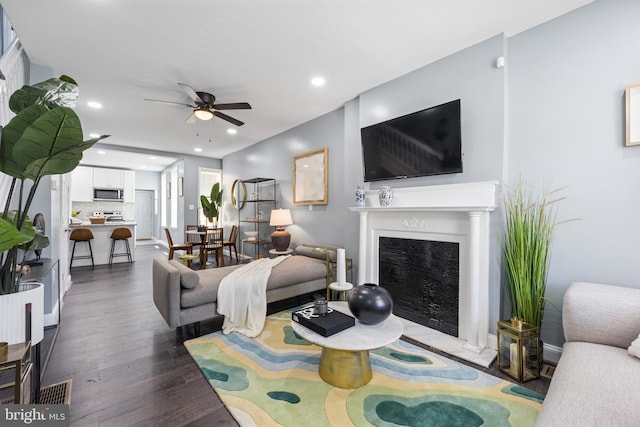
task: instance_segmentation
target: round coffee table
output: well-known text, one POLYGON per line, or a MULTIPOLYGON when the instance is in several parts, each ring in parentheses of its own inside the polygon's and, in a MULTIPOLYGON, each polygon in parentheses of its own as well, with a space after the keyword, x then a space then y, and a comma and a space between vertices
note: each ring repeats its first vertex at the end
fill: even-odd
MULTIPOLYGON (((324 337, 309 329, 295 322, 291 322, 293 330, 301 337, 312 343, 322 347, 319 371, 320 377, 327 383, 339 388, 354 389, 365 385, 372 379, 372 374, 369 351, 389 344, 400 338, 403 332, 403 326, 400 320, 393 314, 380 324, 372 325, 363 324, 356 320, 355 326, 328 337, 324 337)), ((352 316, 347 303, 334 301, 328 303, 329 307, 352 316)))

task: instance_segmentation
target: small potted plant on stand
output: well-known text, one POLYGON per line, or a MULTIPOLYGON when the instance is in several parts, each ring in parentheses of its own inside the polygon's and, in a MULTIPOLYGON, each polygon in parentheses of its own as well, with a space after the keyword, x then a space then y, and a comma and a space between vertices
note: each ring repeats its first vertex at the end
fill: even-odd
POLYGON ((84 151, 106 136, 83 141, 80 119, 72 109, 76 103, 78 95, 77 83, 67 75, 32 85, 26 85, 12 94, 9 103, 10 109, 16 114, 2 130, 0 145, 0 170, 12 179, 4 201, 4 208, 0 222, 0 340, 11 344, 25 341, 25 302, 32 302, 32 343, 38 343, 43 337, 43 290, 41 285, 24 284, 20 281, 27 252, 32 249, 41 249, 49 244, 46 236, 37 233, 29 217, 28 212, 42 178, 48 175, 68 173, 77 167, 84 151))
POLYGON ((201 195, 201 204, 203 211, 204 215, 212 226, 216 228, 222 204, 222 197, 223 191, 220 187, 220 183, 215 183, 212 187, 209 199, 206 195, 201 195))

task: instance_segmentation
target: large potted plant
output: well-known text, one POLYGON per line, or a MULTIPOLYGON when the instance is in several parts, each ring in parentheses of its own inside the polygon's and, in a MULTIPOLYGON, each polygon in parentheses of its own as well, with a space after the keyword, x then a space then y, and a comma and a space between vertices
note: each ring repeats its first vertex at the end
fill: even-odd
POLYGON ((201 195, 201 205, 203 210, 203 214, 211 224, 215 227, 217 224, 222 204, 222 197, 223 191, 220 187, 220 182, 213 184, 210 194, 209 199, 206 195, 201 195))
POLYGON ((518 318, 528 324, 540 327, 544 313, 546 285, 550 258, 550 248, 556 224, 556 203, 563 199, 555 197, 558 190, 546 191, 537 196, 532 194, 522 181, 514 188, 508 188, 504 200, 506 219, 506 230, 503 246, 503 255, 506 271, 507 292, 509 296, 512 317, 518 318))
MULTIPOLYGON (((0 171, 11 177, 11 183, 4 200, 4 207, 0 221, 0 341, 19 342, 24 340, 24 304, 15 302, 14 296, 35 288, 20 281, 27 252, 32 249, 41 249, 48 245, 48 239, 42 234, 36 232, 28 215, 30 207, 42 178, 48 175, 68 173, 77 167, 85 151, 106 135, 83 141, 80 121, 74 110, 78 95, 77 83, 68 76, 61 76, 33 85, 26 85, 12 94, 9 101, 9 108, 16 114, 2 130, 0 142, 0 171)), ((41 316, 43 294, 41 290, 33 309, 33 316, 41 316)), ((33 331, 41 335, 40 327, 34 321, 33 331)))

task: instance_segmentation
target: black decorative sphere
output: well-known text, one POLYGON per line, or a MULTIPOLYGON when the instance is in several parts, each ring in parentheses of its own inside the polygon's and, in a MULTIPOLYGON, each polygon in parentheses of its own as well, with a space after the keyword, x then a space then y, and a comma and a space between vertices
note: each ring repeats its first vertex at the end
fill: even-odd
POLYGON ((393 307, 393 301, 389 292, 385 289, 373 283, 365 283, 354 288, 351 292, 348 301, 349 308, 352 313, 361 323, 368 324, 376 324, 382 322, 392 313, 393 307))

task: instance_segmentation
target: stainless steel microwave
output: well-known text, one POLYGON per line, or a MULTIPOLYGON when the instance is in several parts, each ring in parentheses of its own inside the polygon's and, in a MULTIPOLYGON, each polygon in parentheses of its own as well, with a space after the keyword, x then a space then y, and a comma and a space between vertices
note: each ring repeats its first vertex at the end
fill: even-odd
POLYGON ((123 189, 116 189, 94 188, 93 201, 115 201, 124 202, 124 193, 123 189))

